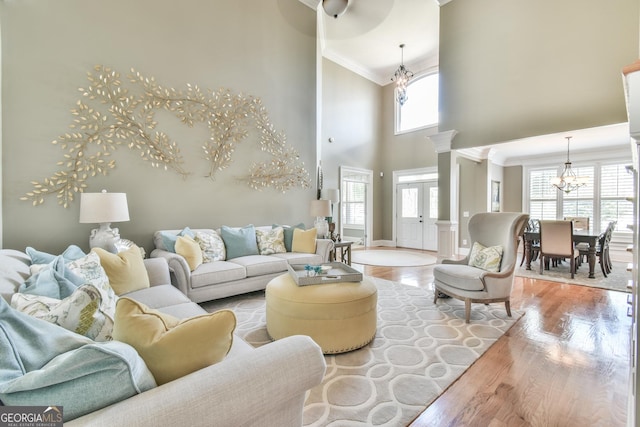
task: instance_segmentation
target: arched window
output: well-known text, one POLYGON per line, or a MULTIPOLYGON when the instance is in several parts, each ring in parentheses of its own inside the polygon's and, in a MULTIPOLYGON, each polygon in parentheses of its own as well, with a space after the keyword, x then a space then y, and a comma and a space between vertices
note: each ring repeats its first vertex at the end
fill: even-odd
POLYGON ((401 107, 396 101, 396 108, 395 133, 398 134, 436 126, 438 125, 439 72, 430 72, 413 78, 407 86, 407 100, 401 107))

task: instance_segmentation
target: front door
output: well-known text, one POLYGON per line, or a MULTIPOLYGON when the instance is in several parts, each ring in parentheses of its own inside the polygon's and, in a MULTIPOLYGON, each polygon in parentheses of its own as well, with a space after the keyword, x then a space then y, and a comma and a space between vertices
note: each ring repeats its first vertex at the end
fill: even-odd
POLYGON ((421 182, 401 184, 397 184, 397 205, 397 246, 401 247, 426 250, 437 250, 437 229, 436 222, 437 218, 438 190, 436 180, 427 182, 421 182))

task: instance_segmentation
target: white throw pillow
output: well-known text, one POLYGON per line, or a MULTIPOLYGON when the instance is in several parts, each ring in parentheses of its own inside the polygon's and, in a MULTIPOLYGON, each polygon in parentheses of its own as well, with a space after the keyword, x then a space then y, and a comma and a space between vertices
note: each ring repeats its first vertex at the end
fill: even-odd
POLYGON ((469 258, 468 265, 492 272, 499 272, 500 270, 503 251, 502 246, 496 246, 486 247, 477 242, 474 242, 469 258))

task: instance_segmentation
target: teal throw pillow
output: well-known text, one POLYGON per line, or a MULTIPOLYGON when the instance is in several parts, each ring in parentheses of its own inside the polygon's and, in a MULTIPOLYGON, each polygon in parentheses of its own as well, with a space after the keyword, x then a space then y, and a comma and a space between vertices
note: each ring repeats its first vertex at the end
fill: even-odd
POLYGON ((80 286, 85 282, 84 278, 76 274, 65 265, 65 260, 61 254, 45 267, 38 272, 32 275, 20 286, 18 292, 27 294, 43 296, 60 300, 68 297, 80 286))
POLYGON ((155 387, 155 380, 143 361, 131 346, 117 341, 98 343, 53 324, 29 316, 12 309, 4 299, 0 297, 0 400, 6 405, 50 406, 52 402, 64 407, 64 422, 69 421, 155 387))
MULTIPOLYGON (((24 250, 31 258, 32 264, 49 264, 57 258, 57 255, 50 254, 45 252, 38 251, 32 247, 28 247, 24 250)), ((78 259, 86 255, 81 248, 75 245, 69 245, 61 255, 66 261, 73 261, 78 259)))
POLYGON ((195 239, 195 233, 188 227, 186 227, 177 234, 170 232, 164 231, 160 232, 161 238, 165 248, 167 251, 175 253, 175 246, 178 236, 187 236, 195 239))
POLYGON ((292 251, 293 232, 295 228, 299 228, 303 230, 306 230, 304 223, 300 223, 292 227, 278 225, 276 224, 272 225, 272 228, 283 227, 284 231, 284 242, 287 253, 292 251))
POLYGON ((233 228, 226 226, 221 226, 221 236, 225 245, 227 259, 231 259, 243 256, 254 255, 258 255, 259 251, 257 243, 255 228, 252 224, 241 228, 233 228))

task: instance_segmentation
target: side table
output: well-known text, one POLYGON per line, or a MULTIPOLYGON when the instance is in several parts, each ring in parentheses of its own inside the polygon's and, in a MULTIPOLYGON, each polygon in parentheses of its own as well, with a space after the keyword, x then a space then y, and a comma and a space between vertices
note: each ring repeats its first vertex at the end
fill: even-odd
POLYGON ((330 254, 330 261, 339 261, 351 266, 351 249, 353 242, 348 241, 346 242, 334 242, 334 248, 330 254))

